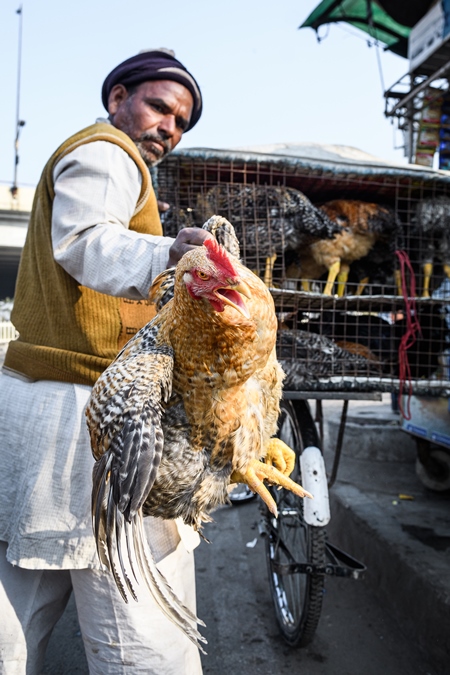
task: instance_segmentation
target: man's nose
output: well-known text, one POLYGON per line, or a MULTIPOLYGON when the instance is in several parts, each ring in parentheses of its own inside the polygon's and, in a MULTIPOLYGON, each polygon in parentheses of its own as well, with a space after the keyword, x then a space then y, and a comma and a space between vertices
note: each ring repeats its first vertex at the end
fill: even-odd
POLYGON ((158 129, 161 135, 162 135, 166 138, 171 138, 174 134, 176 130, 176 124, 174 115, 164 115, 159 124, 158 129))

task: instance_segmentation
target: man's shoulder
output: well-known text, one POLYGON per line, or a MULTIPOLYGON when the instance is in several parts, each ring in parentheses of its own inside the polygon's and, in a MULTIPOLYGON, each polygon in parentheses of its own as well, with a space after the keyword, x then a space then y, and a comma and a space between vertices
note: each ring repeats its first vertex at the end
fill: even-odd
MULTIPOLYGON (((148 170, 143 161, 135 144, 128 135, 105 120, 98 120, 93 124, 86 127, 75 133, 60 145, 49 160, 49 164, 52 170, 66 156, 79 148, 89 145, 96 142, 105 142, 114 144, 123 150, 138 167, 141 174, 146 174, 148 170)), ((100 148, 97 146, 95 153, 97 156, 100 148)))
POLYGON ((94 123, 73 134, 61 144, 56 152, 59 154, 69 152, 76 146, 84 143, 88 143, 102 140, 117 143, 122 146, 127 146, 134 150, 136 146, 129 136, 108 122, 108 121, 99 120, 94 123))

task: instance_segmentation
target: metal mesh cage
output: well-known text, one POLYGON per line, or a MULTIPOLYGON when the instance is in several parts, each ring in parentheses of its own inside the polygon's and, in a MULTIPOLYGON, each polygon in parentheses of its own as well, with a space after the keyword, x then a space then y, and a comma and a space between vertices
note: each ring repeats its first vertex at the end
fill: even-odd
POLYGON ((401 167, 372 163, 317 161, 298 157, 201 149, 173 152, 158 169, 158 196, 172 206, 163 219, 164 234, 174 237, 183 226, 200 226, 213 214, 225 216, 234 226, 240 242, 242 261, 268 284, 274 297, 279 324, 277 353, 287 374, 285 388, 306 391, 397 392, 402 389, 419 394, 448 395, 450 388, 447 349, 447 311, 450 301, 450 176, 420 167, 401 167))

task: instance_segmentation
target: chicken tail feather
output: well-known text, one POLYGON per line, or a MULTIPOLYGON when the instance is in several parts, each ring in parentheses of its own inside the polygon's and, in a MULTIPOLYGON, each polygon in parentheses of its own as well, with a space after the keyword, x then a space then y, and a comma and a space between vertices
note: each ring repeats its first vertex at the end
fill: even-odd
POLYGON ((146 540, 143 525, 143 517, 140 509, 129 521, 120 511, 115 501, 111 478, 112 456, 106 452, 96 463, 93 473, 92 512, 94 533, 99 557, 101 562, 112 574, 116 585, 124 601, 128 602, 130 594, 134 600, 138 600, 131 577, 138 583, 141 576, 157 604, 165 615, 186 634, 189 639, 205 654, 200 644, 208 642, 194 626, 195 624, 206 625, 179 600, 163 575, 158 569, 146 540))
POLYGON ((197 629, 193 627, 192 623, 206 626, 200 619, 180 601, 168 583, 164 576, 157 567, 150 549, 147 544, 143 528, 143 520, 142 513, 138 512, 131 524, 125 523, 125 527, 131 527, 132 531, 137 560, 140 571, 153 597, 164 614, 187 635, 190 640, 204 653, 203 649, 199 643, 208 643, 197 629))

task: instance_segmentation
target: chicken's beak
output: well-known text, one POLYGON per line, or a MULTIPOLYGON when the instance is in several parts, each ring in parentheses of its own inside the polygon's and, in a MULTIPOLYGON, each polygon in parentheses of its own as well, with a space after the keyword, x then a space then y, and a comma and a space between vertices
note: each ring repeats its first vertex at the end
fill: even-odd
POLYGON ((242 297, 243 296, 249 299, 251 298, 251 291, 248 285, 245 281, 241 280, 237 283, 223 288, 216 289, 215 294, 225 303, 237 310, 246 318, 250 318, 250 313, 242 297))

